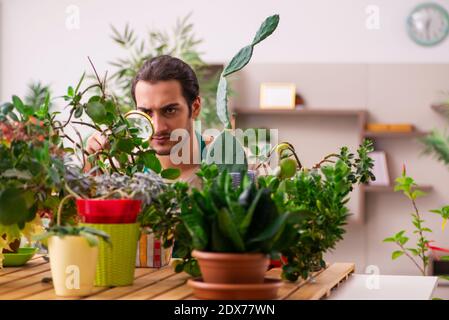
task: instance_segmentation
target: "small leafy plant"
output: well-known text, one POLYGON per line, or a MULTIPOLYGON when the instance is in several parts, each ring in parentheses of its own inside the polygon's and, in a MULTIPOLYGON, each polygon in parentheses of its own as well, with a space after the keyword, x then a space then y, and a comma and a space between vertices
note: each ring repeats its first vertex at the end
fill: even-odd
MULTIPOLYGON (((412 217, 412 222, 415 228, 413 232, 418 238, 415 247, 411 247, 407 246, 410 239, 406 235, 406 231, 402 230, 394 235, 383 240, 385 242, 391 242, 396 244, 400 248, 392 253, 392 259, 394 260, 404 255, 415 265, 422 275, 427 275, 429 263, 429 253, 433 250, 448 252, 447 250, 430 245, 433 241, 428 239, 426 233, 430 233, 433 231, 429 228, 424 226, 424 221, 416 203, 417 198, 424 196, 426 194, 418 189, 417 185, 412 177, 406 175, 406 170, 404 165, 402 175, 396 179, 395 191, 402 191, 405 196, 410 200, 414 211, 411 215, 412 217)), ((430 210, 430 212, 438 214, 442 217, 442 229, 443 231, 449 217, 449 206, 444 206, 438 209, 430 210)), ((448 260, 448 256, 442 256, 441 260, 448 260)))
POLYGON ((110 238, 108 234, 100 230, 84 226, 66 226, 54 225, 45 233, 35 236, 34 240, 40 241, 44 241, 53 236, 57 236, 63 238, 66 236, 80 236, 85 238, 88 242, 91 247, 98 245, 100 239, 101 239, 109 244, 111 244, 110 238))
POLYGON ((131 176, 116 173, 99 175, 93 175, 89 172, 83 173, 79 167, 68 167, 65 176, 65 187, 71 195, 76 198, 89 199, 132 199, 141 200, 144 204, 149 205, 159 194, 163 192, 165 184, 159 175, 151 171, 145 172, 138 172, 131 176))
POLYGON ((412 214, 412 222, 415 227, 414 234, 417 234, 418 238, 416 245, 416 247, 408 247, 407 244, 410 238, 405 235, 406 230, 402 230, 391 237, 385 238, 383 242, 394 242, 400 249, 395 251, 392 254, 392 259, 394 260, 404 255, 408 257, 415 265, 418 268, 422 275, 426 275, 429 260, 428 253, 429 249, 428 247, 429 241, 425 235, 426 232, 431 232, 433 231, 423 225, 424 221, 421 216, 416 203, 417 198, 426 194, 418 189, 414 179, 406 175, 406 170, 404 165, 402 173, 402 176, 397 178, 394 190, 397 191, 402 191, 405 196, 410 200, 414 211, 412 214))
POLYGON ((30 240, 32 235, 43 231, 39 217, 46 212, 56 210, 62 191, 62 182, 61 177, 64 170, 64 151, 62 140, 55 129, 56 123, 55 119, 56 113, 49 112, 50 96, 47 91, 43 99, 40 91, 38 99, 26 99, 30 102, 40 104, 28 104, 17 96, 13 96, 12 101, 0 105, 0 267, 1 265, 3 249, 10 250, 10 244, 19 240, 23 234, 30 240))
POLYGON ((366 140, 359 146, 357 159, 345 146, 341 148, 340 153, 328 155, 310 169, 303 167, 292 145, 288 143, 282 143, 277 148, 281 162, 276 176, 259 177, 259 183, 263 186, 271 189, 275 197, 283 200, 277 202, 287 212, 297 212, 301 214, 301 219, 295 224, 287 224, 285 233, 292 236, 293 245, 281 251, 286 261, 283 267, 283 277, 289 280, 294 281, 300 277, 305 279, 309 276, 311 271, 325 267, 324 253, 334 248, 337 242, 343 238, 344 230, 349 213, 348 207, 349 195, 355 184, 365 183, 375 178, 371 172, 373 162, 368 153, 374 149, 371 140, 366 140), (293 170, 289 159, 296 163, 293 170))

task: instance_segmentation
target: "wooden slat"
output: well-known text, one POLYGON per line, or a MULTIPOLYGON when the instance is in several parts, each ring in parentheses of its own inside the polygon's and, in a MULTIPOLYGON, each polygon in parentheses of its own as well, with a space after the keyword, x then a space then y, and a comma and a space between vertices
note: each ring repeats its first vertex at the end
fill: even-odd
POLYGON ((29 269, 34 267, 40 265, 47 263, 43 258, 42 260, 42 256, 41 256, 34 259, 34 258, 27 262, 24 266, 16 267, 5 267, 2 269, 0 269, 0 277, 4 276, 4 275, 19 271, 26 269, 29 269))
POLYGON ((118 299, 120 300, 147 300, 166 292, 172 289, 182 285, 186 282, 189 277, 190 276, 184 273, 174 274, 170 277, 166 278, 162 281, 158 281, 151 285, 127 295, 118 299))
POLYGON ((49 263, 45 263, 39 265, 26 268, 22 268, 22 269, 15 272, 9 273, 4 275, 0 277, 0 285, 2 285, 11 281, 16 281, 20 279, 28 277, 35 274, 44 272, 50 270, 50 265, 49 263))
MULTIPOLYGON (((290 295, 297 290, 302 286, 307 283, 308 280, 299 279, 296 282, 284 281, 278 291, 278 300, 282 300, 287 298, 290 295)), ((281 279, 282 269, 280 268, 274 268, 269 270, 266 274, 267 279, 268 278, 281 279)), ((197 300, 193 295, 193 291, 189 295, 185 295, 180 297, 179 299, 192 300, 197 300)), ((312 272, 312 277, 315 277, 326 269, 322 269, 318 271, 313 273, 312 272)), ((170 296, 169 294, 168 292, 168 296, 170 296)))
MULTIPOLYGON (((56 295, 52 284, 49 284, 49 287, 45 290, 41 292, 34 294, 23 296, 22 295, 21 299, 26 300, 74 300, 83 299, 83 297, 61 297, 56 295)), ((135 268, 135 278, 139 278, 155 271, 155 269, 143 268, 135 268)), ((102 293, 110 289, 107 287, 94 287, 92 295, 89 298, 102 293)), ((132 288, 132 286, 122 287, 125 288, 132 288)), ((122 288, 121 286, 116 288, 122 288)))
POLYGON ((192 295, 193 290, 185 283, 186 284, 184 284, 164 293, 161 294, 153 297, 152 300, 181 300, 186 298, 192 295))
MULTIPOLYGON (((95 287, 93 294, 85 299, 90 300, 118 299, 123 300, 142 300, 146 299, 165 300, 195 299, 192 294, 192 289, 186 285, 186 281, 190 276, 186 274, 175 274, 171 265, 160 269, 144 268, 136 268, 134 285, 130 286, 110 288, 104 287, 95 287)), ((51 276, 49 263, 35 263, 44 260, 36 258, 30 261, 26 266, 18 268, 7 268, 8 273, 3 273, 0 278, 0 300, 9 299, 42 300, 64 300, 81 299, 76 297, 68 298, 56 296, 52 284, 41 282, 42 278, 51 276)), ((285 280, 279 291, 279 299, 320 299, 329 295, 331 290, 354 271, 354 263, 335 263, 326 269, 313 274, 315 282, 299 280, 293 283, 285 280)), ((282 270, 278 268, 267 271, 267 277, 280 279, 282 270)))
POLYGON ((40 273, 32 276, 5 284, 0 287, 0 300, 17 300, 35 294, 40 294, 46 290, 53 290, 53 287, 51 283, 44 283, 41 281, 43 277, 51 277, 51 271, 40 273))
MULTIPOLYGON (((281 287, 278 291, 278 299, 282 300, 285 299, 290 295, 297 290, 302 286, 307 283, 308 280, 300 279, 295 282, 285 281, 284 280, 281 287)), ((282 269, 278 268, 270 269, 267 273, 267 277, 271 278, 280 279, 281 279, 281 277, 282 269)), ((312 277, 315 277, 325 270, 323 269, 316 272, 312 273, 312 277)))
POLYGON ((354 263, 334 263, 328 268, 319 274, 315 279, 315 281, 309 281, 289 296, 288 295, 287 299, 292 300, 316 300, 320 299, 329 295, 331 290, 339 284, 342 280, 347 279, 350 273, 354 272, 355 267, 354 263))
POLYGON ((141 277, 138 277, 134 282, 132 286, 124 286, 111 288, 100 293, 92 295, 86 298, 86 300, 106 300, 117 299, 126 295, 131 294, 136 291, 151 285, 159 281, 161 281, 173 275, 175 273, 169 268, 164 268, 160 269, 152 270, 153 272, 141 277))

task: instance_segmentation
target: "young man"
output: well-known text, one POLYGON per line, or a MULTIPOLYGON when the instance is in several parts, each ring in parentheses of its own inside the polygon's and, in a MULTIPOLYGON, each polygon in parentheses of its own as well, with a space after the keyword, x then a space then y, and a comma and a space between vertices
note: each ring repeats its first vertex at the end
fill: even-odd
MULTIPOLYGON (((131 91, 137 110, 144 112, 151 117, 154 127, 154 134, 151 140, 151 147, 155 150, 163 168, 178 168, 181 172, 180 180, 188 182, 192 186, 198 186, 199 181, 195 174, 198 169, 203 151, 211 139, 204 139, 200 133, 194 131, 194 120, 199 116, 201 109, 201 99, 199 95, 199 84, 195 73, 190 66, 181 60, 167 55, 163 55, 146 61, 137 74, 133 81, 131 91), (173 159, 181 154, 170 156, 172 149, 179 141, 170 140, 171 133, 177 129, 183 129, 187 135, 185 142, 187 146, 181 150, 189 150, 189 160, 179 163, 173 159)), ((105 137, 95 133, 87 140, 87 152, 93 153, 108 146, 105 137)))

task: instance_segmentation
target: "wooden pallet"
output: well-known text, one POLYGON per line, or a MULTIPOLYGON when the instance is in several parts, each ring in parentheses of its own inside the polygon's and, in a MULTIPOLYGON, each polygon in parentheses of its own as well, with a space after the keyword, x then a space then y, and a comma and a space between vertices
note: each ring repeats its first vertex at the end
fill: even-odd
MULTIPOLYGON (((96 287, 93 294, 82 299, 91 300, 173 300, 195 299, 191 288, 187 286, 186 282, 189 277, 186 273, 175 274, 171 266, 158 269, 152 268, 136 268, 135 275, 135 280, 132 286, 118 287, 96 287)), ((56 296, 51 283, 42 282, 42 279, 51 276, 49 263, 44 260, 42 256, 37 256, 22 267, 16 268, 5 268, 0 271, 0 300, 71 300, 80 298, 68 298, 56 296)), ((330 295, 331 291, 354 272, 354 263, 335 263, 322 270, 313 274, 312 279, 307 281, 300 280, 293 283, 284 281, 278 293, 278 299, 299 300, 313 300, 325 298, 330 295)), ((280 279, 281 270, 277 268, 267 271, 267 277, 280 279)))

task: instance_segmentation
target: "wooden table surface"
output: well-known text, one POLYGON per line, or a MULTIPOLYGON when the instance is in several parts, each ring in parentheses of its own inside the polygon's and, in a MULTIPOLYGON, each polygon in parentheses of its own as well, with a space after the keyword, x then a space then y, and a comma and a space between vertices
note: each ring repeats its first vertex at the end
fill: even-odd
MULTIPOLYGON (((185 273, 176 274, 171 266, 164 267, 159 269, 153 268, 135 268, 135 280, 132 286, 116 287, 95 287, 92 295, 81 298, 56 297, 52 284, 47 282, 42 282, 42 278, 51 277, 50 264, 44 260, 42 256, 36 256, 23 267, 5 268, 0 270, 0 300, 71 300, 75 299, 98 300, 173 300, 194 299, 191 288, 185 283, 190 276, 185 273)), ((331 294, 332 289, 336 288, 340 283, 348 278, 350 274, 354 272, 354 263, 334 263, 324 270, 315 273, 313 281, 284 282, 278 293, 278 299, 296 300, 319 299, 327 297, 331 294)), ((267 271, 267 277, 280 279, 281 270, 277 268, 267 271)))

